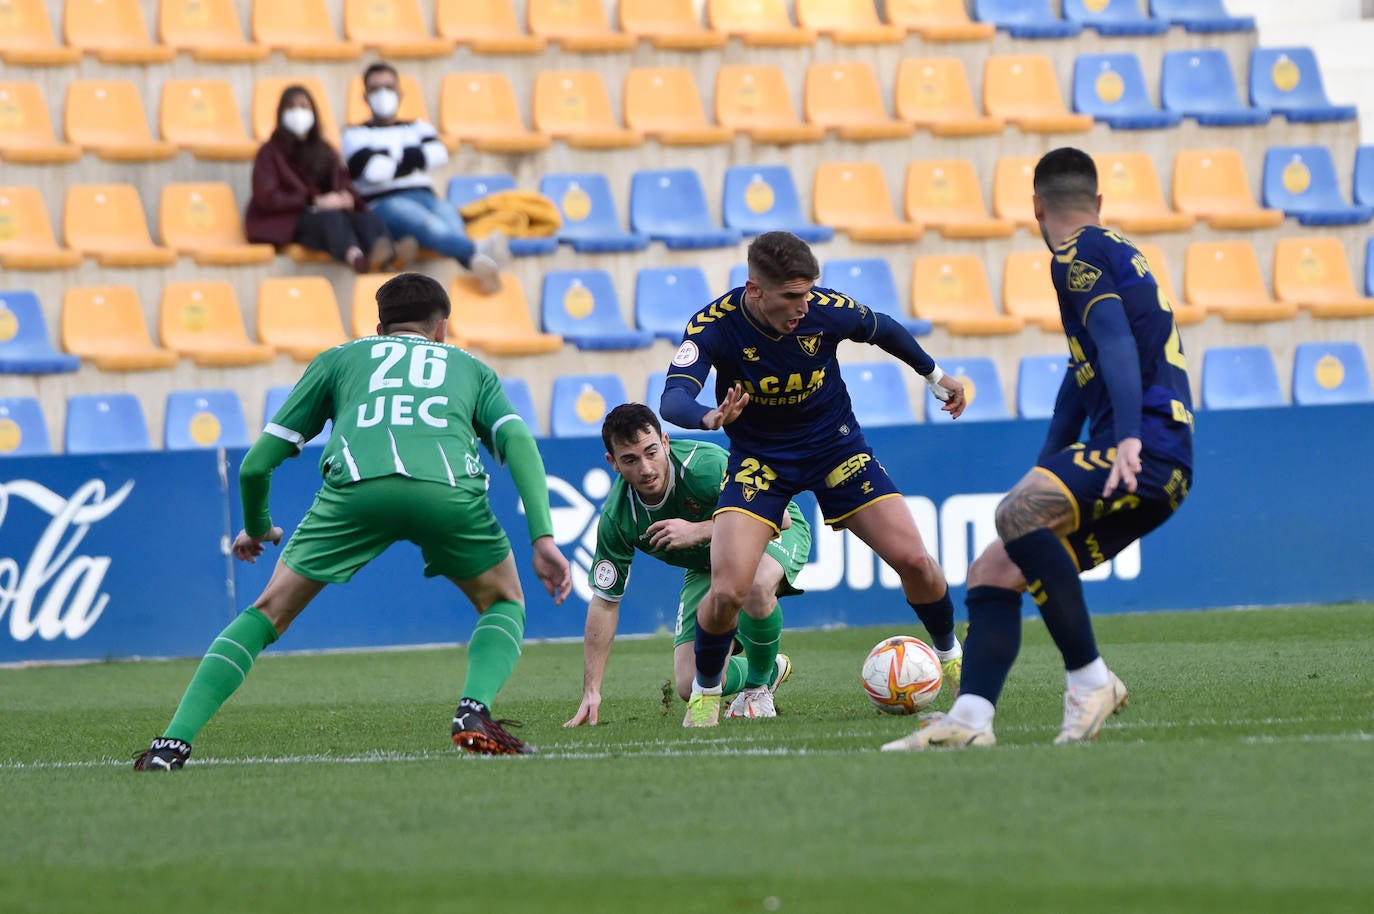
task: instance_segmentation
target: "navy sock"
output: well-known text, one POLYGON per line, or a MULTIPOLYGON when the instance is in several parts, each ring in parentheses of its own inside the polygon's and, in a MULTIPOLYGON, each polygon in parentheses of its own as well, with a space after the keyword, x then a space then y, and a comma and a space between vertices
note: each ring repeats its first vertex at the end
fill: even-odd
POLYGON ((954 607, 947 588, 944 595, 934 602, 921 604, 909 603, 918 616, 932 639, 932 646, 939 651, 950 651, 955 645, 954 627, 954 607))
POLYGON ((976 586, 969 588, 966 598, 969 626, 963 648, 963 666, 959 693, 981 696, 995 705, 1020 648, 1022 627, 1020 615, 1021 596, 1019 592, 1005 588, 990 586, 976 586))
POLYGON ((727 632, 717 634, 706 631, 698 624, 695 630, 695 640, 694 645, 696 668, 696 681, 704 688, 712 688, 721 684, 723 671, 726 661, 729 656, 737 628, 733 627, 727 632))
POLYGON ((1062 655, 1067 669, 1078 669, 1092 662, 1099 656, 1077 566, 1062 541, 1049 529, 1039 529, 1004 544, 1008 555, 1020 569, 1028 584, 1028 590, 1038 607, 1048 631, 1062 655))

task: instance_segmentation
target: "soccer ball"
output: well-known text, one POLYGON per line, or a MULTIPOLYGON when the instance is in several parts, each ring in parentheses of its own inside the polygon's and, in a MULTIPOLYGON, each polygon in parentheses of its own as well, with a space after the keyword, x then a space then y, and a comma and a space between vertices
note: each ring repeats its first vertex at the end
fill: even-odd
POLYGON ((942 672, 938 656, 929 645, 915 637, 900 635, 884 639, 869 652, 863 663, 861 674, 865 694, 883 712, 894 714, 911 714, 926 708, 935 700, 942 687, 942 672))

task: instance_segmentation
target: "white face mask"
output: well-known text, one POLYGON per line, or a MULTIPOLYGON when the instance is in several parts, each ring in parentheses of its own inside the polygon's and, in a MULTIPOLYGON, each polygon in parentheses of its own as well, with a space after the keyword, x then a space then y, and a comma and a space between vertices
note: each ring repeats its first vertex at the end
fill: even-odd
POLYGON ((388 88, 379 88, 367 93, 367 101, 372 112, 376 117, 384 119, 391 118, 396 114, 399 104, 399 95, 395 90, 388 88))
POLYGON ((313 111, 307 108, 289 108, 282 114, 281 125, 288 131, 299 138, 304 138, 315 122, 315 116, 313 111))

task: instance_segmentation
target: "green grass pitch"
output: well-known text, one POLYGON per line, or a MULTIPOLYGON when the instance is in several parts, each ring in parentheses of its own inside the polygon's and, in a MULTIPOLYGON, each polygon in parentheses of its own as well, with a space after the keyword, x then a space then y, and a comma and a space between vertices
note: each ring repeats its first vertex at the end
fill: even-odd
POLYGON ((796 672, 778 693, 777 720, 724 722, 716 731, 683 731, 678 699, 665 712, 660 692, 671 666, 668 638, 622 641, 614 649, 598 728, 562 729, 580 701, 581 644, 529 644, 495 711, 526 722, 519 734, 542 748, 537 758, 463 756, 448 743, 448 723, 465 663, 461 648, 262 658, 248 682, 201 735, 190 767, 175 774, 134 774, 128 756, 161 731, 195 665, 190 661, 0 669, 0 910, 7 914, 146 911, 245 912, 754 912, 1010 911, 1023 912, 1369 912, 1374 903, 1374 605, 1294 609, 1135 615, 1097 619, 1103 654, 1132 690, 1131 703, 1092 746, 1053 747, 1064 687, 1056 656, 1040 623, 1027 622, 1024 650, 999 706, 996 749, 911 755, 879 753, 878 745, 909 730, 912 720, 878 714, 861 693, 857 670, 866 651, 890 628, 786 633, 796 672))

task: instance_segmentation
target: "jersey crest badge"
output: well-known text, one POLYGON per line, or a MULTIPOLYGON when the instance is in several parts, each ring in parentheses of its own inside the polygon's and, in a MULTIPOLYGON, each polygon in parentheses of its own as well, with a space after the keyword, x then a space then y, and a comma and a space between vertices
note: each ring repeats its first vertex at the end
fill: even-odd
POLYGON ((807 355, 814 356, 817 354, 821 339, 821 333, 803 335, 796 338, 801 348, 807 355))
POLYGON ((1070 266, 1067 278, 1067 284, 1070 291, 1077 293, 1085 293, 1091 290, 1102 274, 1102 271, 1079 260, 1074 260, 1070 266))
POLYGON ((746 502, 752 502, 757 493, 757 489, 749 485, 745 485, 741 488, 746 502))

